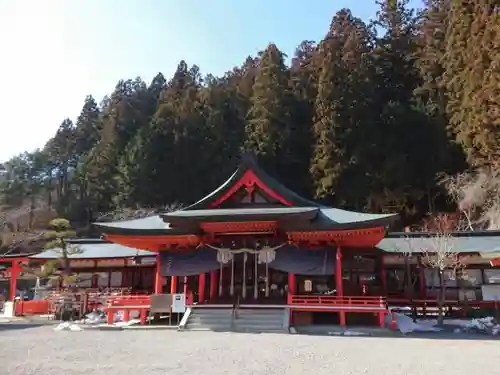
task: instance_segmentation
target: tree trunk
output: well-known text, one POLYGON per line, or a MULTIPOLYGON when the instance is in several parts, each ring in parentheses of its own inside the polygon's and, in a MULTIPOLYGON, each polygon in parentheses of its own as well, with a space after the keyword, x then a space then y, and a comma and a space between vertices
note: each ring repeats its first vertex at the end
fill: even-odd
POLYGON ((35 196, 32 192, 32 194, 30 198, 29 218, 29 222, 28 226, 30 231, 33 227, 34 221, 35 202, 35 196))
MULTIPOLYGON (((61 242, 61 246, 63 265, 63 283, 66 275, 66 281, 71 275, 71 268, 70 261, 68 255, 67 249, 67 245, 64 239, 62 237, 61 242)), ((61 314, 61 320, 66 321, 71 320, 73 313, 73 306, 72 299, 69 295, 64 297, 61 314)))
POLYGON ((61 239, 61 247, 63 262, 64 276, 71 276, 71 268, 70 261, 68 255, 67 249, 67 245, 64 239, 61 239))
POLYGON ((417 319, 417 314, 416 307, 414 301, 414 293, 412 280, 411 265, 409 258, 410 257, 405 257, 406 277, 407 282, 406 284, 407 294, 409 298, 410 302, 410 305, 412 313, 412 318, 415 323, 417 319))
POLYGON ((53 171, 54 170, 50 169, 48 175, 48 181, 47 186, 48 184, 47 193, 47 203, 50 211, 51 208, 52 210, 52 203, 53 205, 52 196, 52 189, 53 179, 52 177, 53 171))
POLYGON ((444 307, 446 291, 445 279, 444 274, 444 270, 439 269, 439 278, 440 288, 438 300, 438 325, 442 325, 444 322, 444 307))

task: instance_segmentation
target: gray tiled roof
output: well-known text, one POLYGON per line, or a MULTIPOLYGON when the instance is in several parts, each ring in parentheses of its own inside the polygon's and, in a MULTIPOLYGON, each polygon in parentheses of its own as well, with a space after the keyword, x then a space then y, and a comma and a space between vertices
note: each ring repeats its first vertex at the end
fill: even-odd
MULTIPOLYGON (((451 236, 441 242, 453 252, 458 253, 491 253, 500 252, 500 234, 496 235, 472 236, 451 236)), ((383 251, 395 253, 400 252, 402 253, 407 252, 421 253, 424 252, 433 252, 437 245, 436 237, 430 236, 412 237, 385 238, 375 246, 383 251)))
POLYGON ((284 215, 289 214, 313 212, 319 209, 316 207, 260 207, 256 208, 243 208, 221 209, 210 209, 188 210, 179 210, 163 214, 164 217, 200 217, 209 216, 211 217, 228 216, 273 215, 284 215))
POLYGON ((208 209, 192 210, 179 210, 163 214, 145 218, 125 221, 96 223, 105 232, 124 230, 139 233, 142 231, 154 234, 177 234, 178 231, 187 230, 181 227, 172 229, 169 225, 162 220, 161 215, 165 220, 175 222, 175 220, 188 219, 202 220, 211 219, 212 221, 237 219, 238 220, 244 220, 245 216, 249 218, 260 218, 260 220, 265 220, 269 217, 279 218, 289 215, 299 215, 309 223, 305 226, 311 230, 315 229, 326 230, 334 228, 342 229, 351 226, 376 225, 385 226, 398 215, 390 214, 368 214, 332 208, 320 207, 261 207, 259 208, 208 209))
MULTIPOLYGON (((78 252, 70 254, 69 259, 101 259, 124 258, 129 258, 139 256, 141 257, 156 256, 154 252, 139 250, 112 243, 108 243, 104 241, 89 241, 82 240, 78 241, 72 241, 71 247, 77 250, 78 252)), ((50 249, 29 257, 32 259, 56 259, 61 257, 61 249, 50 249)))
POLYGON ((142 229, 147 229, 160 230, 169 228, 168 223, 165 223, 162 218, 158 215, 148 217, 130 220, 117 221, 113 222, 98 222, 93 224, 100 227, 120 228, 135 229, 141 230, 142 229))
POLYGON ((350 211, 334 208, 321 208, 321 214, 326 218, 334 222, 342 224, 353 223, 367 222, 385 219, 393 218, 397 217, 397 214, 373 214, 350 211))

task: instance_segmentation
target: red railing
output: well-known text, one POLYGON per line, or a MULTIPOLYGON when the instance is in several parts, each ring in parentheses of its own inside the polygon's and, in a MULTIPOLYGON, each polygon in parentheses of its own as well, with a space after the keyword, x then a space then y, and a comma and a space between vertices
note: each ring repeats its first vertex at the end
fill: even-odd
POLYGON ((107 306, 149 306, 151 302, 150 295, 126 295, 122 296, 111 296, 107 298, 106 303, 107 306))
POLYGON ((333 307, 338 307, 342 306, 349 307, 386 307, 386 302, 385 298, 377 296, 345 296, 341 297, 337 296, 311 295, 302 295, 292 294, 288 296, 288 304, 297 306, 302 305, 316 306, 333 307))
POLYGON ((15 313, 17 316, 24 315, 34 315, 49 314, 49 300, 32 300, 30 301, 16 301, 15 308, 15 313))

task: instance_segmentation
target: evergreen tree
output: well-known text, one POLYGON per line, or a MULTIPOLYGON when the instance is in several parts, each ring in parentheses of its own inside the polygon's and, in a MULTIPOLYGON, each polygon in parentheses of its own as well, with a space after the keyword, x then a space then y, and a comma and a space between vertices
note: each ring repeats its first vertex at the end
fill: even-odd
POLYGON ((494 96, 497 92, 498 72, 498 30, 500 26, 500 20, 498 14, 498 2, 491 0, 482 0, 467 4, 452 3, 447 37, 448 41, 446 53, 444 57, 445 71, 444 78, 449 97, 448 110, 451 127, 458 141, 462 145, 468 156, 470 162, 477 167, 498 165, 500 154, 498 143, 500 137, 498 128, 499 116, 497 109, 498 99, 494 96))
MULTIPOLYGON (((288 185, 293 187, 297 179, 297 166, 294 162, 293 138, 300 130, 292 116, 292 109, 296 103, 290 87, 290 73, 284 62, 285 55, 279 50, 275 44, 270 44, 260 55, 260 59, 255 78, 246 128, 246 137, 244 149, 255 153, 264 167, 272 173, 278 176, 288 185)), ((307 141, 307 138, 300 141, 307 141)))
POLYGON ((340 183, 346 185, 354 183, 359 187, 358 183, 351 180, 343 180, 344 172, 356 162, 356 149, 361 147, 358 129, 364 128, 362 122, 370 117, 370 109, 366 105, 366 100, 370 98, 370 87, 368 73, 369 62, 366 58, 370 51, 371 35, 366 25, 359 19, 354 17, 349 10, 343 9, 336 14, 331 22, 330 29, 325 39, 319 45, 319 53, 321 60, 321 64, 318 82, 317 96, 315 100, 314 129, 315 144, 311 167, 312 178, 315 184, 316 197, 324 199, 328 202, 333 202, 335 196, 337 203, 344 204, 346 197, 341 193, 347 193, 349 189, 339 192, 340 183))
POLYGON ((86 99, 80 114, 77 119, 75 133, 75 152, 78 158, 86 154, 96 145, 99 140, 102 127, 100 112, 100 110, 97 103, 90 94, 86 99))
POLYGON ((88 96, 75 123, 66 118, 42 150, 23 154, 4 163, 0 173, 1 209, 35 212, 40 205, 53 208, 79 226, 86 226, 103 212, 118 208, 159 207, 176 203, 188 204, 211 192, 235 169, 242 150, 254 151, 267 171, 304 196, 320 198, 327 204, 362 211, 399 211, 409 224, 429 212, 450 209, 436 177, 442 173, 453 174, 469 166, 496 167, 500 155, 498 123, 499 19, 495 1, 456 2, 447 0, 425 0, 423 12, 416 14, 405 0, 380 0, 377 20, 367 25, 345 8, 335 15, 324 38, 318 41, 303 41, 297 48, 289 66, 285 62, 287 56, 272 43, 258 56, 250 56, 221 77, 208 75, 203 79, 199 68, 181 61, 171 78, 158 73, 148 85, 139 78, 120 80, 112 93, 98 104, 92 96, 88 96))
POLYGON ((467 57, 471 46, 469 42, 471 25, 473 21, 473 7, 472 3, 468 5, 456 2, 451 2, 448 18, 448 22, 445 36, 446 40, 446 47, 444 55, 442 59, 444 69, 441 82, 446 91, 446 112, 449 119, 449 127, 470 158, 473 152, 474 146, 467 132, 468 124, 467 114, 470 109, 469 96, 466 91, 467 79, 469 72, 467 57))

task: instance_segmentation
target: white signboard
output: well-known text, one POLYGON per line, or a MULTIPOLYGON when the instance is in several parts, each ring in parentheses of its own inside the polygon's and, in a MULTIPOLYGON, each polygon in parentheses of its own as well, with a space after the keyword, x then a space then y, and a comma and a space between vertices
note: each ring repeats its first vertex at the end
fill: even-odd
POLYGON ((481 286, 483 299, 485 301, 500 301, 500 284, 491 284, 489 285, 483 285, 481 286))
POLYGON ((172 297, 172 312, 175 313, 184 313, 186 309, 186 298, 185 294, 173 294, 172 297))

